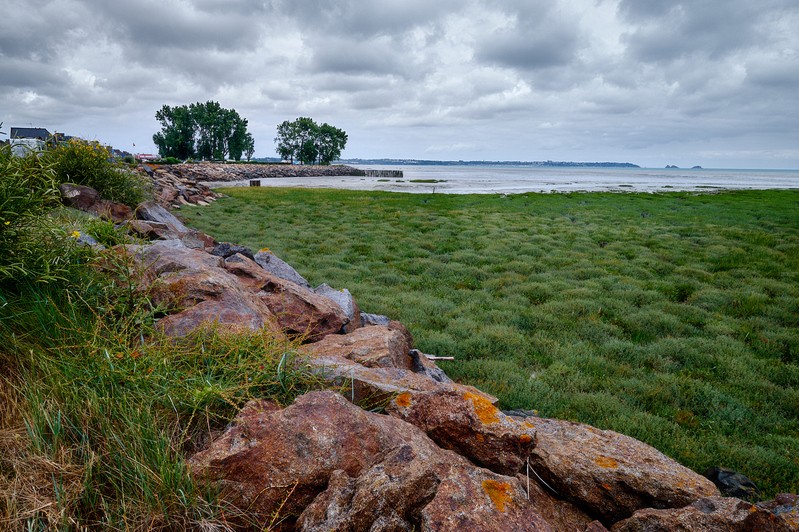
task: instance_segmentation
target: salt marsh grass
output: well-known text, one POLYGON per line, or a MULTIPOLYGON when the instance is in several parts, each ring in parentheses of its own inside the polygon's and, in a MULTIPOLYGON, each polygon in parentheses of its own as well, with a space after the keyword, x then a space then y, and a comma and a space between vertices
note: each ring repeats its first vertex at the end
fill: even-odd
POLYGON ((450 376, 496 394, 506 408, 535 408, 544 416, 577 420, 637 437, 698 471, 717 465, 740 470, 755 480, 767 494, 799 490, 799 191, 757 191, 714 193, 615 194, 429 195, 325 190, 253 188, 223 190, 229 196, 204 209, 184 207, 186 221, 221 240, 270 249, 296 267, 311 283, 350 288, 364 311, 386 314, 407 324, 421 350, 457 359, 441 363, 450 376))

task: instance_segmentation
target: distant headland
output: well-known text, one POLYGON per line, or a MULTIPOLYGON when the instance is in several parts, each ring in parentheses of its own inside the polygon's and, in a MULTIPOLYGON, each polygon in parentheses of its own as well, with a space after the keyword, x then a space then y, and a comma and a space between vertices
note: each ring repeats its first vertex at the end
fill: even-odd
POLYGON ((449 160, 445 161, 433 160, 407 159, 396 159, 383 158, 379 159, 344 159, 337 161, 345 164, 368 165, 411 165, 434 166, 508 166, 531 167, 597 167, 620 168, 640 168, 640 166, 626 162, 589 162, 555 161, 550 160, 544 161, 493 161, 483 160, 479 161, 449 160))

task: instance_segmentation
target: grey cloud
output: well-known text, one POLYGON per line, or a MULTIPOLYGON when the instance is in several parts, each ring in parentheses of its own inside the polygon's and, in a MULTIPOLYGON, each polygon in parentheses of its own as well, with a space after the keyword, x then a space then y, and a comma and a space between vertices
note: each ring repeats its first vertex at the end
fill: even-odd
POLYGON ((0 72, 2 72, 2 76, 0 76, 0 87, 11 88, 24 88, 40 90, 46 88, 51 89, 58 86, 64 82, 63 76, 49 66, 31 62, 27 62, 16 59, 11 59, 0 56, 0 72))
POLYGON ((407 65, 401 61, 396 45, 387 39, 372 39, 366 42, 346 39, 327 38, 324 43, 318 42, 314 48, 310 68, 314 72, 329 72, 351 74, 373 73, 378 74, 396 74, 401 75, 408 72, 407 65))
POLYGON ((766 0, 755 3, 748 0, 731 0, 724 3, 723 7, 711 2, 682 2, 657 6, 655 1, 640 3, 636 0, 622 0, 618 11, 634 23, 632 29, 623 35, 623 42, 627 45, 630 56, 634 59, 646 62, 657 62, 675 60, 682 57, 699 55, 714 58, 720 58, 757 43, 762 44, 770 40, 768 23, 789 6, 790 0, 766 0))
POLYGON ((276 7, 281 12, 293 17, 299 24, 319 29, 323 28, 336 34, 365 38, 383 35, 397 35, 416 27, 428 26, 445 14, 459 8, 462 4, 456 0, 439 0, 432 2, 425 0, 405 0, 401 1, 389 0, 342 0, 334 2, 323 0, 285 0, 276 7))
POLYGON ((553 12, 551 4, 540 2, 523 3, 508 14, 514 19, 510 27, 500 29, 489 35, 481 36, 476 47, 475 55, 478 60, 513 68, 528 69, 532 70, 567 65, 574 59, 578 48, 578 30, 573 21, 558 19, 553 12))

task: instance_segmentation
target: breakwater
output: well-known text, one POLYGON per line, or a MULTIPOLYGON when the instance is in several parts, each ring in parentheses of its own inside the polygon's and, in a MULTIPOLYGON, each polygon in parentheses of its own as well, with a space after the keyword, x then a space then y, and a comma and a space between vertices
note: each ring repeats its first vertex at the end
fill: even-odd
POLYGON ((368 169, 364 171, 366 177, 396 178, 403 178, 403 170, 368 170, 368 169))
POLYGON ((277 164, 235 164, 213 163, 183 163, 185 164, 167 165, 162 166, 170 173, 182 178, 190 178, 197 181, 208 182, 227 182, 274 178, 299 177, 365 176, 364 170, 345 165, 299 165, 277 164))

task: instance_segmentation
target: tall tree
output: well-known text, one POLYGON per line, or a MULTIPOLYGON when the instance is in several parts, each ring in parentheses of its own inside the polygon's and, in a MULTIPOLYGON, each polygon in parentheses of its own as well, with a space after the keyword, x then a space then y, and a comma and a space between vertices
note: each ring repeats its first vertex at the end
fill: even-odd
POLYGON ((293 164, 295 160, 303 164, 329 164, 333 160, 339 157, 346 144, 347 136, 345 132, 326 123, 319 125, 309 117, 301 117, 293 121, 285 121, 277 126, 277 135, 275 139, 278 154, 285 160, 290 160, 293 164))
POLYGON ((232 109, 225 109, 217 102, 209 101, 204 103, 198 103, 171 108, 165 105, 156 115, 162 126, 162 130, 154 135, 153 139, 157 146, 162 157, 172 156, 182 159, 197 157, 204 159, 218 160, 232 158, 239 161, 246 149, 251 148, 254 153, 254 141, 247 129, 248 122, 232 109))
POLYGON ((161 157, 174 157, 184 160, 195 156, 195 144, 194 140, 196 126, 189 107, 185 105, 173 107, 165 105, 156 113, 156 118, 161 124, 161 131, 152 136, 161 157))

